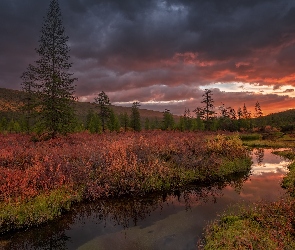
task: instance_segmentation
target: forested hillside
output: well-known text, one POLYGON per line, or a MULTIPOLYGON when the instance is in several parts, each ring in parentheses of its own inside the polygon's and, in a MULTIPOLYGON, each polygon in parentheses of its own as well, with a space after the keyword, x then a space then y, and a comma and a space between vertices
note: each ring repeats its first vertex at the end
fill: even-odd
POLYGON ((282 112, 269 114, 269 115, 258 118, 255 119, 257 124, 265 125, 266 126, 268 125, 274 127, 280 128, 283 132, 286 131, 294 130, 295 128, 295 109, 290 109, 292 110, 287 110, 282 112))

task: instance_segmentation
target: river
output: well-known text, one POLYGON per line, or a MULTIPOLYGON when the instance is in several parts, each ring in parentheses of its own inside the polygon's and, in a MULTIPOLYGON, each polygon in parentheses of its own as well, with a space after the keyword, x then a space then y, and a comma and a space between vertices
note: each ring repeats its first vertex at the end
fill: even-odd
POLYGON ((126 198, 100 201, 95 203, 84 204, 76 206, 72 211, 61 218, 40 227, 16 233, 0 238, 0 248, 7 249, 78 249, 82 250, 91 249, 113 250, 120 249, 155 249, 168 250, 196 249, 197 242, 202 236, 204 227, 211 221, 228 209, 235 209, 236 205, 243 203, 248 204, 260 200, 275 201, 286 192, 280 187, 280 183, 287 170, 287 161, 271 153, 272 149, 255 149, 252 153, 252 169, 250 174, 235 179, 226 183, 217 183, 209 187, 201 187, 191 186, 186 189, 169 194, 154 194, 148 197, 136 198, 126 198))

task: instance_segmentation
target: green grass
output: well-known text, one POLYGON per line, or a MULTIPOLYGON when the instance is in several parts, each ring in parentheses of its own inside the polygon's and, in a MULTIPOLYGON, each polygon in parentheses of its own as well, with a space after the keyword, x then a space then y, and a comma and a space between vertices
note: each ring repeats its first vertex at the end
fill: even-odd
POLYGON ((275 151, 274 154, 276 154, 291 160, 293 160, 294 161, 290 163, 288 167, 289 171, 287 175, 283 178, 281 185, 283 188, 287 189, 290 195, 294 198, 295 196, 295 156, 295 151, 293 150, 285 150, 283 151, 275 151))
POLYGON ((295 155, 293 150, 285 150, 281 151, 274 151, 273 153, 277 155, 281 156, 290 160, 294 160, 295 159, 295 155))
POLYGON ((80 195, 76 195, 72 194, 66 190, 60 189, 58 190, 54 190, 49 193, 40 195, 26 202, 0 203, 0 234, 13 230, 35 226, 54 219, 62 214, 62 212, 70 210, 71 206, 76 202, 80 201, 81 198, 80 195))
MULTIPOLYGON (((243 141, 243 145, 250 147, 255 147, 274 148, 286 148, 295 147, 295 137, 291 137, 290 135, 286 135, 273 139, 262 139, 262 135, 260 138, 254 138, 257 137, 255 133, 252 140, 248 139, 242 139, 244 138, 241 134, 240 137, 243 141)), ((245 138, 252 138, 249 136, 245 138)))
POLYGON ((217 173, 217 175, 219 178, 225 176, 231 175, 235 173, 241 172, 245 172, 250 171, 252 162, 250 158, 245 158, 243 159, 237 159, 230 161, 224 161, 224 162, 219 169, 217 173))
POLYGON ((241 249, 295 249, 295 241, 293 225, 294 223, 294 200, 287 200, 289 199, 271 203, 262 203, 256 204, 250 208, 242 207, 238 214, 225 214, 221 216, 220 220, 214 222, 207 227, 204 241, 200 244, 200 248, 207 250, 222 249, 230 250, 241 249))
POLYGON ((250 134, 240 134, 239 136, 241 140, 246 141, 260 140, 262 139, 262 135, 257 133, 252 133, 250 134))
POLYGON ((242 134, 244 133, 239 134, 240 139, 243 141, 243 145, 250 147, 257 147, 274 148, 291 147, 295 147, 295 136, 292 134, 285 134, 281 132, 269 132, 267 133, 254 133, 242 134))

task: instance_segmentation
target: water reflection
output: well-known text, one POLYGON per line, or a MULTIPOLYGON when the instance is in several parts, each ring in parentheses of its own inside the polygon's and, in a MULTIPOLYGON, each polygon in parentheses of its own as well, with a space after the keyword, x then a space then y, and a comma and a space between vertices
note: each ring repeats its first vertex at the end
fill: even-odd
POLYGON ((261 199, 274 200, 284 193, 280 186, 280 181, 285 170, 284 166, 286 161, 272 154, 270 150, 253 150, 253 168, 249 179, 249 173, 243 173, 239 176, 234 176, 222 182, 215 183, 209 187, 197 186, 193 185, 182 190, 178 190, 171 193, 160 193, 151 195, 147 197, 126 198, 108 200, 104 200, 94 203, 83 204, 75 207, 72 212, 55 221, 41 227, 3 237, 0 241, 0 249, 133 249, 196 249, 196 241, 202 236, 203 228, 209 221, 214 219, 218 213, 222 213, 229 206, 238 202, 253 202, 261 199))
MULTIPOLYGON (((265 149, 257 148, 259 149, 254 149, 252 152, 252 159, 253 163, 252 167, 252 171, 251 171, 253 175, 257 175, 265 173, 275 173, 284 174, 288 171, 287 166, 289 164, 289 160, 285 159, 284 158, 279 156, 272 153, 275 150, 271 149, 265 149)), ((283 150, 285 149, 280 149, 283 150)))
POLYGON ((253 152, 253 153, 256 157, 257 164, 260 165, 262 164, 264 156, 264 149, 262 148, 256 148, 258 149, 254 149, 253 152))

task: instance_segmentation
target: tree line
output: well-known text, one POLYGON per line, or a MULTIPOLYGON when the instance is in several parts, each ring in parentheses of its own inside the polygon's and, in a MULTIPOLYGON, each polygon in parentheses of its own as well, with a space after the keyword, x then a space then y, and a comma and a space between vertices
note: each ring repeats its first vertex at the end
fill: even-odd
MULTIPOLYGON (((68 129, 56 131, 56 133, 78 132, 87 130, 92 133, 102 133, 108 131, 135 131, 159 129, 164 130, 197 131, 209 130, 214 131, 218 130, 237 131, 253 129, 255 127, 261 127, 264 123, 259 120, 257 123, 254 118, 261 118, 263 113, 258 101, 255 105, 255 112, 253 115, 248 110, 245 104, 236 111, 232 107, 227 107, 223 104, 215 109, 212 90, 206 89, 202 95, 203 99, 200 103, 204 105, 196 108, 191 112, 186 107, 182 116, 175 118, 169 109, 165 109, 161 118, 142 118, 139 109, 140 105, 139 101, 133 102, 130 114, 125 113, 116 114, 112 108, 110 100, 105 92, 101 91, 94 100, 94 107, 89 109, 84 123, 76 117, 73 118, 66 128, 68 129)), ((35 118, 31 109, 29 114, 28 111, 18 119, 11 119, 9 120, 4 117, 0 120, 0 131, 15 132, 33 132, 40 133, 47 131, 42 125, 39 120, 35 118)), ((63 129, 66 127, 57 125, 57 128, 63 129)))

